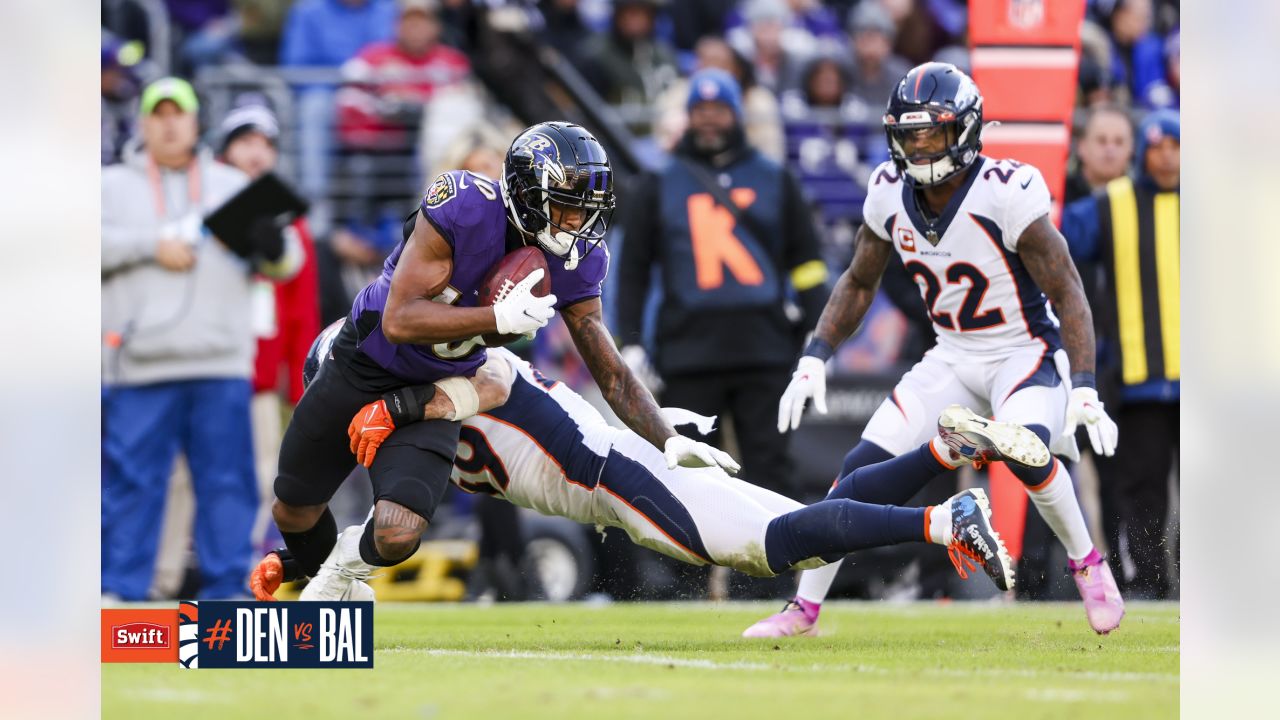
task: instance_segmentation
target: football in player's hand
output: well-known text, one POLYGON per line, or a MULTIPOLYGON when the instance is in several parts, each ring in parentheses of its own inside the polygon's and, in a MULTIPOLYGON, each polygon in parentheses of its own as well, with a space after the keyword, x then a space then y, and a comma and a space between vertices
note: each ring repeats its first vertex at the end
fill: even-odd
MULTIPOLYGON (((483 307, 491 306, 514 288, 516 284, 538 269, 543 269, 543 276, 533 288, 533 295, 543 297, 551 293, 551 279, 547 263, 543 252, 536 247, 523 247, 507 254, 492 267, 479 286, 477 305, 483 307)), ((487 347, 499 347, 521 339, 523 335, 491 333, 483 336, 487 347)))

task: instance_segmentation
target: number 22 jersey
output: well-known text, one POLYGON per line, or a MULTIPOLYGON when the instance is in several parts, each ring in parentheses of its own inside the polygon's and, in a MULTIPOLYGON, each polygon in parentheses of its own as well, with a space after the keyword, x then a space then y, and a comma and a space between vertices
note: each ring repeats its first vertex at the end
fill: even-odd
POLYGON ((1017 255, 1017 239, 1032 222, 1050 212, 1050 195, 1041 174, 1033 165, 981 157, 965 173, 964 180, 940 216, 930 225, 917 207, 915 193, 890 161, 879 166, 872 174, 864 207, 864 222, 877 237, 893 244, 905 267, 919 287, 939 340, 933 354, 952 363, 967 357, 996 359, 1033 346, 1051 353, 1061 347, 1057 322, 1044 295, 1017 255))

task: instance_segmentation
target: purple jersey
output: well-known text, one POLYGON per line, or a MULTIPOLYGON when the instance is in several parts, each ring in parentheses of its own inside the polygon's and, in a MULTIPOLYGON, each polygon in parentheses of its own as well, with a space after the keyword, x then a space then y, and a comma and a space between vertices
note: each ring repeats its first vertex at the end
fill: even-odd
MULTIPOLYGON (((437 177, 421 200, 420 211, 453 249, 453 270, 447 286, 433 301, 464 307, 475 307, 481 282, 490 269, 506 254, 507 208, 495 182, 467 171, 449 171, 437 177)), ((410 383, 426 383, 452 376, 472 376, 487 357, 479 338, 432 345, 391 344, 382 332, 380 323, 360 322, 361 315, 383 313, 392 277, 405 245, 401 242, 385 261, 381 275, 356 297, 350 316, 359 328, 373 326, 360 341, 359 349, 391 374, 410 383)), ((603 243, 572 271, 565 270, 563 260, 547 255, 552 293, 557 296, 556 310, 599 295, 610 261, 603 243)))

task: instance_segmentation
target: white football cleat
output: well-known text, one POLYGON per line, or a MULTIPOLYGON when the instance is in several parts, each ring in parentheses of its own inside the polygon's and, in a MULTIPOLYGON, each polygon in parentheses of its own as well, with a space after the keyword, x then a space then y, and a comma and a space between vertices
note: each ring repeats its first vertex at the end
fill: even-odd
POLYGON ((299 599, 305 601, 374 601, 374 593, 371 587, 365 582, 376 568, 362 560, 359 550, 360 540, 364 530, 364 525, 353 525, 339 534, 337 542, 316 576, 311 579, 301 593, 299 599))
POLYGON ((1045 467, 1051 460, 1051 455, 1044 443, 1036 434, 1021 425, 998 422, 984 418, 959 405, 952 405, 943 410, 938 421, 938 433, 943 442, 957 455, 979 467, 989 462, 1008 461, 1031 467, 1045 467))

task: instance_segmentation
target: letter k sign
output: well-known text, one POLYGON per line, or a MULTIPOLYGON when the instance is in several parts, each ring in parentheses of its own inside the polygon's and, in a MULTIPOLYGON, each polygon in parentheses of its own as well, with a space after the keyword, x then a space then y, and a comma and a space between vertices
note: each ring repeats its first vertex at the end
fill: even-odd
MULTIPOLYGON (((726 266, 738 284, 750 286, 761 285, 764 281, 764 273, 750 252, 734 234, 735 220, 728 208, 717 205, 709 193, 697 193, 687 199, 688 216, 698 289, 707 290, 719 288, 724 284, 724 270, 726 266)), ((748 208, 755 201, 755 191, 749 188, 736 188, 731 190, 730 197, 739 208, 748 208)))

